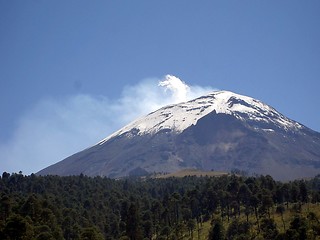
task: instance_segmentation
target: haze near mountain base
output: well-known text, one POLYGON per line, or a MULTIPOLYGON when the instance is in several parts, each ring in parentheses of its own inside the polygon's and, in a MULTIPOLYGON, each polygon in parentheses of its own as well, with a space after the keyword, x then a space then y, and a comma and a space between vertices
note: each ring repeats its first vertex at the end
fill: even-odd
MULTIPOLYGON (((115 178, 127 176, 145 175, 156 172, 174 172, 182 169, 189 168, 204 170, 230 171, 236 169, 242 170, 250 174, 268 174, 279 180, 284 180, 314 176, 320 172, 320 134, 286 117, 267 104, 253 98, 226 91, 216 91, 187 102, 183 102, 166 106, 145 116, 131 123, 104 139, 94 146, 71 156, 60 162, 42 170, 37 174, 77 175, 82 173, 91 176, 106 176, 115 178)), ((169 76, 160 85, 174 91, 173 85, 170 84, 173 77, 169 76)), ((184 87, 175 97, 182 100, 188 92, 188 88, 184 87)))

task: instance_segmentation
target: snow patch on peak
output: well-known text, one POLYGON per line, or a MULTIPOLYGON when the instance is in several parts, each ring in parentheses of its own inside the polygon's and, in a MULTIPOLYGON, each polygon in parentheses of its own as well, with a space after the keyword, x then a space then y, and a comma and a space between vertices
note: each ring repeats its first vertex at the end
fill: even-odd
POLYGON ((242 95, 227 91, 220 91, 209 94, 216 99, 215 104, 217 104, 216 113, 222 113, 229 114, 233 115, 239 119, 246 121, 250 120, 255 121, 267 123, 272 123, 281 128, 285 130, 294 129, 299 129, 303 127, 303 126, 294 121, 291 120, 286 117, 278 112, 273 108, 266 104, 260 101, 250 97, 242 95))
MULTIPOLYGON (((303 126, 287 118, 271 107, 255 99, 228 91, 216 91, 187 102, 183 102, 178 104, 174 104, 166 106, 143 117, 131 123, 98 143, 101 145, 113 137, 125 134, 130 138, 132 130, 138 135, 147 134, 153 134, 165 129, 176 132, 181 132, 192 125, 195 125, 199 119, 212 112, 227 114, 231 115, 245 122, 253 121, 270 124, 274 124, 278 127, 285 130, 302 128, 303 126)), ((173 82, 175 81, 173 76, 168 75, 168 78, 161 83, 165 86, 174 86, 173 82)))

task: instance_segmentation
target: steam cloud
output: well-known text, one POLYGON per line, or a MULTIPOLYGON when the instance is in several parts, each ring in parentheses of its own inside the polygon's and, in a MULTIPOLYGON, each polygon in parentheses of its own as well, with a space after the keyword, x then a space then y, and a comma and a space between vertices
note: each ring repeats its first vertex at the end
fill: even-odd
POLYGON ((110 99, 105 96, 93 96, 85 94, 81 94, 61 99, 46 99, 41 101, 31 110, 21 118, 17 127, 14 131, 10 139, 6 142, 0 143, 0 171, 15 172, 21 171, 25 174, 30 174, 59 161, 70 155, 94 144, 135 119, 168 104, 176 103, 190 100, 214 90, 209 87, 189 86, 178 78, 171 75, 167 75, 162 79, 146 79, 133 86, 125 86, 119 99, 110 99))
POLYGON ((173 100, 180 101, 182 102, 187 100, 187 97, 190 92, 190 87, 177 77, 170 75, 166 75, 165 79, 164 80, 159 82, 159 86, 164 87, 165 91, 169 90, 172 94, 172 96, 173 100))

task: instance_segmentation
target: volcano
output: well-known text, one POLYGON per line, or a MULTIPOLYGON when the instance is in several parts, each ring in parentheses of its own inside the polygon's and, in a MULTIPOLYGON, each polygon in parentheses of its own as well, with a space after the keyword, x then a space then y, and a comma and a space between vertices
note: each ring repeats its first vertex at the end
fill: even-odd
POLYGON ((114 178, 129 176, 139 176, 161 172, 173 172, 188 168, 203 170, 227 171, 238 170, 251 174, 268 174, 279 180, 287 180, 314 176, 320 173, 320 133, 312 130, 301 124, 286 117, 267 104, 253 98, 226 91, 217 91, 190 101, 171 105, 162 108, 136 120, 94 145, 38 172, 37 175, 73 175, 104 176, 114 178))

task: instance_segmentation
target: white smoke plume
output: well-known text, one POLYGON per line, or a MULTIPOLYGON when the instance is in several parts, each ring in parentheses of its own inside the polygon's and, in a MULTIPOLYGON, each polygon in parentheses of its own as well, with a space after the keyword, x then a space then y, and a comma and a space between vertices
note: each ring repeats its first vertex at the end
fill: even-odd
POLYGON ((0 172, 19 172, 20 170, 25 174, 30 174, 38 171, 98 142, 131 121, 137 118, 166 105, 190 100, 194 98, 205 94, 214 90, 209 87, 189 86, 178 78, 171 75, 167 75, 161 80, 153 78, 144 80, 135 85, 124 87, 121 96, 117 99, 110 99, 105 96, 93 96, 86 94, 81 94, 60 99, 51 98, 42 100, 32 109, 21 117, 17 126, 14 130, 11 137, 8 141, 0 143, 0 172))
POLYGON ((168 89, 169 90, 173 101, 182 102, 187 100, 190 92, 190 87, 184 82, 178 78, 174 76, 170 75, 166 75, 164 80, 160 81, 158 85, 165 88, 165 93, 168 89))

